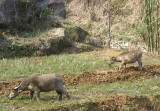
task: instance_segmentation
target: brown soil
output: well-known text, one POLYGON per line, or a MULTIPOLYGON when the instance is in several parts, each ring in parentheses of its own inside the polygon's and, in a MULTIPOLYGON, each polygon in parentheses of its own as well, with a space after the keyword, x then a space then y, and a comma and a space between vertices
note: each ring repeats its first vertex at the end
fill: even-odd
POLYGON ((124 71, 119 71, 115 69, 106 70, 102 71, 97 71, 85 72, 82 74, 70 76, 68 75, 64 75, 62 76, 64 81, 64 83, 66 86, 70 85, 74 86, 86 84, 96 84, 107 83, 111 83, 121 81, 136 80, 151 77, 156 76, 160 76, 160 65, 153 65, 151 66, 147 65, 143 67, 143 71, 138 71, 138 67, 129 67, 124 71))
POLYGON ((59 110, 63 110, 68 111, 78 109, 83 109, 87 111, 159 111, 160 109, 159 105, 160 101, 160 96, 143 97, 141 96, 137 97, 133 97, 121 95, 113 95, 115 96, 110 96, 106 98, 101 98, 97 99, 94 101, 87 101, 76 106, 74 105, 76 104, 64 106, 58 106, 54 109, 59 110))
MULTIPOLYGON (((143 67, 143 71, 138 71, 138 67, 130 67, 126 68, 126 71, 120 71, 113 69, 106 70, 102 71, 98 71, 84 72, 83 74, 75 75, 62 75, 62 76, 64 83, 65 86, 78 86, 86 84, 95 84, 108 83, 112 83, 122 81, 137 80, 145 78, 147 78, 155 76, 160 76, 160 65, 153 65, 151 66, 147 65, 143 67)), ((10 90, 20 81, 0 81, 0 95, 8 95, 10 90)))

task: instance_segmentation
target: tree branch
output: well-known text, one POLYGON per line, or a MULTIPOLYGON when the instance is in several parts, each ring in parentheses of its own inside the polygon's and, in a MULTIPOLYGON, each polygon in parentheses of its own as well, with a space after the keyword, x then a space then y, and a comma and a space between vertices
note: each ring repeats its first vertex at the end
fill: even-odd
POLYGON ((108 9, 107 9, 102 5, 100 0, 99 1, 100 5, 107 11, 107 14, 109 12, 108 9))

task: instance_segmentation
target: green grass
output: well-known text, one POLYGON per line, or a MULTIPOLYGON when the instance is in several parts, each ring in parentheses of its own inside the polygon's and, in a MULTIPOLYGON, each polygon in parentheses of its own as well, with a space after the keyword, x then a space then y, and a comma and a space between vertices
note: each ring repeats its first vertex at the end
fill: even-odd
POLYGON ((143 79, 139 81, 135 82, 127 81, 129 82, 123 82, 108 84, 102 84, 93 89, 92 93, 95 89, 99 89, 98 91, 94 91, 98 94, 99 93, 103 94, 107 94, 108 91, 108 93, 117 94, 122 94, 130 96, 144 96, 155 95, 160 94, 160 78, 154 78, 150 79, 143 79))
POLYGON ((0 61, 1 62, 0 67, 0 78, 3 79, 14 78, 18 77, 22 78, 35 73, 51 73, 68 74, 74 74, 81 73, 85 71, 88 71, 103 68, 108 68, 108 66, 107 61, 106 61, 99 59, 94 58, 90 56, 80 57, 75 56, 66 54, 61 54, 63 55, 56 55, 40 57, 27 58, 15 59, 4 59, 0 61))
POLYGON ((70 96, 71 94, 71 99, 68 100, 65 96, 64 96, 62 101, 58 101, 58 97, 56 92, 55 91, 43 93, 41 93, 41 98, 42 100, 40 102, 36 100, 35 95, 34 97, 31 102, 28 95, 21 95, 21 94, 12 100, 11 101, 6 97, 4 95, 0 101, 0 108, 5 109, 3 110, 8 110, 9 108, 9 104, 11 106, 18 107, 20 111, 24 106, 27 109, 50 109, 54 108, 54 106, 63 106, 71 107, 70 105, 72 105, 73 110, 74 109, 80 108, 80 106, 87 107, 89 105, 84 105, 93 103, 94 105, 94 101, 97 99, 104 98, 108 97, 112 95, 124 95, 132 97, 139 97, 144 96, 148 97, 151 95, 160 95, 160 77, 157 78, 145 79, 137 81, 132 81, 116 83, 104 84, 96 85, 88 84, 74 88, 70 86, 65 89, 69 92, 70 96), (3 106, 3 104, 7 104, 8 106, 3 106))
POLYGON ((10 111, 9 106, 8 108, 2 105, 0 105, 0 107, 1 111, 10 111))
MULTIPOLYGON (((14 109, 14 108, 19 111, 25 110, 52 109, 57 107, 61 110, 66 110, 66 107, 71 109, 82 110, 86 110, 93 106, 94 106, 96 100, 98 99, 110 97, 112 95, 121 95, 134 97, 145 96, 149 97, 151 95, 160 95, 160 77, 156 78, 152 77, 154 78, 143 79, 136 81, 131 81, 111 83, 99 84, 101 85, 86 84, 76 87, 70 86, 64 87, 69 93, 72 99, 63 98, 63 101, 58 101, 58 97, 56 92, 54 91, 43 93, 42 91, 41 95, 42 101, 36 101, 35 94, 31 102, 28 95, 23 95, 21 94, 12 100, 9 100, 6 95, 0 95, 0 109, 7 111, 14 109)), ((21 78, 23 79, 30 75, 34 73, 50 73, 69 74, 73 75, 82 73, 85 71, 92 71, 97 69, 101 70, 105 70, 109 67, 106 60, 101 56, 96 53, 92 52, 87 53, 75 54, 66 54, 46 56, 40 57, 22 58, 8 59, 4 59, 0 61, 0 79, 8 79, 21 78)), ((145 64, 150 63, 148 56, 144 55, 143 57, 143 61, 145 64)), ((159 61, 159 58, 154 58, 152 63, 159 61)), ((125 110, 132 110, 132 106, 125 110)), ((103 50, 103 54, 105 54, 104 52, 103 50)), ((100 52, 97 53, 100 54, 100 52)))

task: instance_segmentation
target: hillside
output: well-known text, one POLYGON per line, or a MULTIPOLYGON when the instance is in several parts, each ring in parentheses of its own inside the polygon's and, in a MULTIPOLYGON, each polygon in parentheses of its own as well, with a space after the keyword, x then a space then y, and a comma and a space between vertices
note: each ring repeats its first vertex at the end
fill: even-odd
MULTIPOLYGON (((144 33, 140 31, 142 30, 141 23, 141 17, 142 19, 141 11, 142 5, 141 0, 131 0, 126 2, 123 8, 125 12, 125 14, 123 15, 115 15, 111 16, 111 29, 112 43, 112 47, 122 49, 118 46, 115 47, 116 43, 118 43, 121 45, 125 47, 125 44, 121 42, 127 42, 132 43, 128 45, 130 50, 134 49, 136 47, 145 47, 145 44, 143 44, 143 35, 140 33, 144 33)), ((104 8, 99 4, 99 1, 87 0, 89 1, 81 0, 71 0, 67 5, 67 10, 68 12, 67 19, 74 24, 82 27, 86 30, 91 34, 92 38, 96 39, 102 42, 106 36, 107 30, 107 24, 106 26, 107 20, 107 15, 104 8)))
MULTIPOLYGON (((66 50, 72 53, 76 53, 86 51, 93 50, 97 48, 104 48, 105 41, 107 34, 107 15, 105 9, 100 5, 98 1, 90 0, 87 1, 83 0, 71 0, 65 2, 66 10, 66 19, 60 22, 48 20, 49 21, 39 21, 34 24, 22 24, 22 28, 27 27, 24 31, 19 31, 14 27, 9 28, 4 30, 5 29, 0 30, 1 33, 0 38, 0 46, 4 47, 8 50, 0 49, 1 53, 0 57, 3 58, 3 57, 12 58, 14 54, 17 56, 39 56, 47 54, 51 54, 60 53, 66 52, 66 50), (59 46, 51 46, 48 41, 46 46, 42 43, 50 38, 50 36, 53 36, 54 28, 64 28, 68 34, 75 43, 77 47, 70 47, 63 46, 62 50, 58 49, 59 46), (49 49, 49 53, 44 53, 43 49, 48 46, 53 50, 49 49), (33 31, 28 31, 27 28, 28 28, 33 31), (79 41, 78 39, 83 39, 83 41, 79 41), (50 47, 56 47, 54 50, 50 47), (17 50, 23 50, 22 51, 17 50)), ((141 22, 141 9, 142 5, 141 0, 131 1, 129 2, 124 2, 122 7, 124 14, 115 15, 117 14, 111 15, 111 48, 118 50, 129 50, 140 49, 145 52, 147 51, 146 45, 144 41, 145 32, 143 30, 143 26, 141 22)), ((45 12, 40 19, 44 20, 45 16, 45 12)), ((21 27, 20 23, 19 25, 15 27, 21 27)), ((55 43, 60 45, 62 43, 58 42, 60 43, 55 43)), ((72 44, 69 45, 73 46, 72 44)))

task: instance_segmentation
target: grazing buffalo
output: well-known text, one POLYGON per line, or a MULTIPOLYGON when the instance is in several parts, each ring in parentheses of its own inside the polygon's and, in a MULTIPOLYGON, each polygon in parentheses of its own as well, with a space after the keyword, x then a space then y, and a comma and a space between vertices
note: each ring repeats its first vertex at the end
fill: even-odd
POLYGON ((68 92, 64 89, 63 84, 63 82, 60 76, 56 74, 35 74, 30 76, 22 83, 21 83, 12 89, 11 93, 10 91, 9 99, 11 99, 17 96, 18 96, 19 93, 23 91, 30 91, 30 99, 32 99, 34 92, 36 96, 37 101, 38 100, 40 100, 40 92, 48 92, 53 90, 57 90, 55 91, 57 92, 59 96, 59 100, 63 99, 62 98, 62 94, 65 94, 69 99, 69 95, 68 92))
POLYGON ((121 62, 121 64, 119 68, 120 69, 123 67, 121 66, 125 66, 126 69, 126 64, 133 63, 135 63, 137 61, 139 65, 139 69, 141 72, 142 68, 142 52, 138 50, 134 50, 136 51, 130 51, 121 53, 119 56, 115 57, 111 57, 108 63, 110 65, 114 63, 115 62, 121 62))

